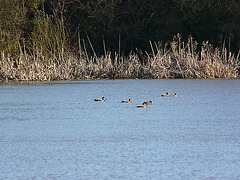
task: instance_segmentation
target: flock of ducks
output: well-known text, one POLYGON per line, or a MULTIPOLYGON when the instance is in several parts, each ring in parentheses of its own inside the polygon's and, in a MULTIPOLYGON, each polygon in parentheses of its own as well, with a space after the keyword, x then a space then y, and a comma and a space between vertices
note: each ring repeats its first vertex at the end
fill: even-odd
MULTIPOLYGON (((138 105, 135 107, 140 108, 146 108, 148 104, 149 105, 152 105, 152 101, 144 101, 142 105, 138 105)), ((163 97, 177 97, 178 95, 178 93, 176 93, 173 95, 169 95, 168 92, 165 94, 160 95, 163 97)), ((94 101, 98 101, 105 102, 106 100, 105 96, 104 98, 103 96, 102 99, 94 99, 94 101)), ((121 101, 121 103, 132 103, 132 99, 131 98, 127 101, 121 101)))

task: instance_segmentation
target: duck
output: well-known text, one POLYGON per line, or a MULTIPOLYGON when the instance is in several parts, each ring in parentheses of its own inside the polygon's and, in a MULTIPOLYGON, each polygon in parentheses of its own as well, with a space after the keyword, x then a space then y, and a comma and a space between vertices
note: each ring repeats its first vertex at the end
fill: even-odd
POLYGON ((121 101, 121 103, 132 103, 132 99, 131 98, 127 101, 121 101))
POLYGON ((167 91, 166 94, 162 94, 161 96, 165 97, 169 96, 167 91))
POLYGON ((178 95, 178 93, 173 94, 175 95, 171 95, 171 97, 177 97, 178 95))
POLYGON ((146 103, 145 101, 146 105, 152 105, 152 101, 146 101, 146 103))
POLYGON ((103 99, 94 99, 94 101, 100 101, 105 102, 106 98, 104 97, 101 98, 103 99))
POLYGON ((140 108, 146 108, 147 107, 147 103, 145 101, 142 105, 138 105, 135 107, 140 108))

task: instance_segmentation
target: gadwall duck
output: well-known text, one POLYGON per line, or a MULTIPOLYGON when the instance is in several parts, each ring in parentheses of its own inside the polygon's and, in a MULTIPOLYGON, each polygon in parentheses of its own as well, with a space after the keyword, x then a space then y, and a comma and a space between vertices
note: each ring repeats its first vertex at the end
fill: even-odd
POLYGON ((100 101, 105 102, 106 98, 104 97, 101 98, 103 99, 94 99, 94 101, 100 101))
POLYGON ((166 94, 162 94, 161 96, 165 97, 169 96, 167 91, 166 94))
POLYGON ((147 106, 146 102, 145 101, 142 105, 138 105, 135 107, 140 108, 146 108, 147 106))
POLYGON ((121 103, 132 103, 132 99, 131 98, 127 101, 121 101, 121 103))
POLYGON ((145 101, 146 105, 152 105, 152 101, 146 101, 146 103, 145 101))
POLYGON ((175 95, 171 95, 171 97, 177 97, 178 95, 178 93, 173 94, 175 95))

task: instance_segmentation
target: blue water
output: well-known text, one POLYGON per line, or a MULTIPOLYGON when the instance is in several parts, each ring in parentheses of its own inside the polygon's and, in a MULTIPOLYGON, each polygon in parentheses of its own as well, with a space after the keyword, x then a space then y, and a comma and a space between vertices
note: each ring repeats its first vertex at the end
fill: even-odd
POLYGON ((0 83, 0 179, 145 179, 240 179, 240 80, 102 80, 100 81, 75 81, 40 83, 0 83), (135 107, 147 100, 152 100, 154 105, 150 105, 145 109, 135 107), (167 92, 171 94, 178 93, 179 97, 160 97, 167 92), (92 100, 103 96, 107 98, 106 102, 96 102, 92 100), (119 102, 133 98, 133 104, 123 104, 119 102))

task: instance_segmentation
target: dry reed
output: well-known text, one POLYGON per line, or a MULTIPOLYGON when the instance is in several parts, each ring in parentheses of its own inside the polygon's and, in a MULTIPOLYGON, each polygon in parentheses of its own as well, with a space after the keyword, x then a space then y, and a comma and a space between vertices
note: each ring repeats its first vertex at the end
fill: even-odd
POLYGON ((65 51, 58 51, 58 57, 49 57, 47 60, 38 50, 34 55, 21 52, 18 58, 13 58, 1 51, 0 64, 0 81, 7 81, 11 80, 18 81, 48 81, 59 80, 108 79, 120 79, 125 78, 129 79, 138 78, 151 78, 155 79, 170 78, 239 78, 239 54, 236 56, 223 47, 221 51, 217 48, 214 49, 208 42, 203 43, 200 51, 197 50, 197 44, 192 37, 189 38, 187 43, 181 41, 181 37, 177 35, 172 42, 165 44, 165 46, 159 43, 150 44, 152 51, 151 53, 148 52, 140 57, 138 54, 130 53, 127 57, 123 56, 119 57, 117 53, 113 55, 109 52, 105 52, 105 56, 97 57, 95 53, 92 57, 88 55, 86 50, 82 51, 79 51, 80 55, 65 51))

